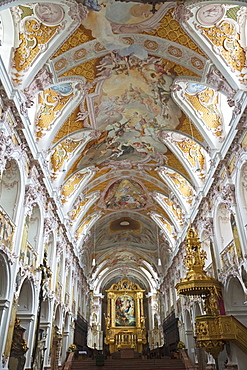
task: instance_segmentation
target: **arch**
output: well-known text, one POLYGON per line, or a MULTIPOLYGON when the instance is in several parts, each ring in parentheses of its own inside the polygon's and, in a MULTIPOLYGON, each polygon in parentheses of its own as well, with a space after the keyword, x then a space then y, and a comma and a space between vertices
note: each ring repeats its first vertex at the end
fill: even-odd
POLYGON ((194 362, 194 353, 193 351, 194 345, 193 326, 191 314, 188 310, 186 310, 184 315, 185 331, 185 343, 186 347, 188 350, 188 355, 190 359, 194 362))
POLYGON ((4 345, 5 339, 7 336, 6 323, 8 323, 8 314, 10 303, 9 296, 11 284, 10 277, 10 271, 9 264, 6 257, 4 253, 0 252, 0 351, 4 345))
POLYGON ((184 317, 185 330, 187 331, 188 330, 192 330, 192 320, 190 312, 187 310, 185 310, 184 317))
POLYGON ((211 265, 212 261, 212 260, 211 250, 210 243, 211 245, 210 236, 206 230, 203 230, 200 237, 202 249, 206 252, 207 256, 205 262, 205 268, 209 267, 211 265))
POLYGON ((47 323, 49 321, 50 313, 50 305, 48 300, 46 300, 42 302, 41 311, 41 323, 47 323))
POLYGON ((0 252, 0 273, 1 277, 0 282, 0 302, 5 299, 7 299, 9 295, 10 283, 10 275, 8 263, 6 258, 5 254, 4 254, 0 252))
POLYGON ((194 314, 194 318, 196 318, 198 316, 202 315, 202 311, 200 306, 198 302, 195 302, 194 305, 193 310, 194 314))
POLYGON ((55 315, 54 326, 55 326, 59 329, 61 329, 62 325, 62 309, 60 304, 58 305, 57 306, 55 311, 55 315))
POLYGON ((69 345, 69 341, 70 327, 70 321, 71 317, 68 312, 65 315, 64 321, 63 332, 62 352, 62 364, 66 357, 66 353, 68 349, 69 345))
POLYGON ((19 202, 21 186, 21 181, 19 168, 16 160, 12 159, 7 161, 5 169, 2 176, 2 180, 0 184, 0 205, 10 218, 13 222, 16 219, 17 209, 19 202))
POLYGON ((38 247, 40 232, 41 226, 40 228, 41 222, 41 213, 39 208, 37 204, 36 204, 33 209, 31 216, 29 220, 28 238, 28 242, 37 252, 38 247))
POLYGON ((245 162, 241 167, 238 179, 238 184, 237 188, 236 195, 237 200, 240 211, 242 217, 243 223, 246 227, 247 223, 247 162, 245 162))
POLYGON ((16 315, 20 320, 22 326, 26 329, 24 337, 27 343, 29 349, 26 354, 26 366, 28 367, 30 363, 31 359, 32 349, 32 345, 34 337, 35 329, 34 311, 35 293, 33 281, 26 278, 23 282, 20 291, 18 302, 18 309, 16 315))
POLYGON ((14 25, 10 10, 8 9, 4 9, 6 10, 1 11, 1 17, 0 17, 2 25, 3 33, 1 41, 0 50, 1 57, 5 66, 6 70, 9 71, 10 67, 10 59, 15 38, 14 33, 15 28, 14 25))
POLYGON ((33 289, 32 285, 30 280, 26 279, 25 279, 22 285, 19 296, 18 305, 18 314, 21 313, 29 313, 29 314, 33 313, 34 298, 33 289))
POLYGON ((246 297, 243 286, 242 285, 240 281, 237 277, 231 276, 228 281, 226 285, 226 288, 223 294, 225 303, 226 313, 226 314, 235 316, 237 319, 245 325, 247 325, 247 318, 246 301, 246 297))

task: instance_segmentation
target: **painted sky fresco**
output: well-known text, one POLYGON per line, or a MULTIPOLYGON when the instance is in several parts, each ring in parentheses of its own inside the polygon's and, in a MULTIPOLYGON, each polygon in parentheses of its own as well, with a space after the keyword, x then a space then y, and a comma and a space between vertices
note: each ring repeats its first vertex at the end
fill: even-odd
POLYGON ((94 164, 102 164, 107 160, 112 160, 117 161, 128 160, 134 162, 147 162, 151 160, 162 161, 162 155, 166 153, 167 149, 160 137, 161 130, 170 129, 174 129, 179 125, 182 112, 174 102, 171 96, 171 92, 170 88, 175 77, 172 71, 168 69, 168 64, 157 58, 150 58, 146 61, 141 61, 135 57, 131 57, 126 60, 116 55, 113 55, 104 57, 98 69, 101 75, 107 74, 108 76, 103 84, 101 96, 94 99, 96 118, 96 123, 99 134, 98 138, 90 141, 85 148, 83 157, 78 165, 78 169, 94 164))

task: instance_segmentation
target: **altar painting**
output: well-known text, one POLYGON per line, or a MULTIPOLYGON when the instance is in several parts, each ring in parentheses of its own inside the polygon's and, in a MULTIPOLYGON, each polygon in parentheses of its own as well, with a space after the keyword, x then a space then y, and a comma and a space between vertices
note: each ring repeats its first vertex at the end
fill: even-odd
POLYGON ((133 298, 129 295, 120 295, 116 300, 116 312, 115 310, 116 315, 115 316, 116 320, 115 325, 118 326, 124 326, 128 327, 132 326, 136 326, 135 309, 135 302, 133 298))

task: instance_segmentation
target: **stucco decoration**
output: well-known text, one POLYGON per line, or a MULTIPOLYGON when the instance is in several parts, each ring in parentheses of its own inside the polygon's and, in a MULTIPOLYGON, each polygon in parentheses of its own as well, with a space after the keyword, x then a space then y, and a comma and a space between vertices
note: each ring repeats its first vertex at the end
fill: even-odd
POLYGON ((25 103, 26 107, 29 108, 34 104, 34 97, 41 91, 45 90, 46 87, 52 83, 53 74, 49 71, 47 67, 43 67, 38 73, 28 87, 24 89, 24 93, 27 99, 25 103))
MULTIPOLYGON (((202 6, 198 5, 194 5, 195 18, 187 21, 197 33, 197 38, 199 37, 202 43, 201 47, 215 53, 216 57, 215 64, 218 65, 222 62, 235 84, 245 90, 247 85, 246 74, 246 38, 245 34, 246 24, 246 7, 242 7, 238 5, 230 4, 207 4, 202 6)), ((192 4, 190 8, 194 6, 192 4)))
POLYGON ((227 101, 230 107, 235 107, 235 110, 234 110, 236 114, 239 114, 241 110, 241 106, 239 102, 235 102, 235 98, 236 92, 218 70, 214 67, 212 67, 208 73, 206 77, 208 79, 205 81, 217 91, 227 96, 227 101))
MULTIPOLYGON (((232 115, 232 111, 229 106, 229 114, 226 116, 222 110, 221 105, 222 101, 227 100, 227 97, 222 96, 222 92, 217 90, 216 86, 210 87, 206 84, 193 81, 187 81, 182 79, 176 81, 176 86, 181 87, 174 92, 174 94, 180 101, 181 106, 190 114, 192 122, 196 118, 196 124, 200 123, 205 129, 203 133, 205 139, 209 144, 211 141, 217 145, 217 140, 222 141, 224 136, 224 123, 228 123, 225 120, 229 121, 232 115)), ((194 135, 193 127, 191 125, 190 136, 194 135)), ((221 86, 219 81, 218 89, 221 86)))
POLYGON ((176 21, 180 22, 184 22, 189 20, 193 15, 193 14, 184 4, 180 4, 176 6, 173 12, 173 16, 176 21))

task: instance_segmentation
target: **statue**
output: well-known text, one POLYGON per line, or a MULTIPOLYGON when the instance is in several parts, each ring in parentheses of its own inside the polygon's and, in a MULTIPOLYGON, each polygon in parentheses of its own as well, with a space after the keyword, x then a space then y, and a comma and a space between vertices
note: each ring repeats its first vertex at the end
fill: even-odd
POLYGON ((107 331, 109 328, 110 330, 111 317, 110 319, 109 313, 106 317, 105 315, 105 323, 107 331))
POLYGON ((26 341, 24 338, 24 334, 26 330, 25 328, 21 327, 19 318, 16 318, 15 323, 13 336, 11 350, 9 362, 9 369, 12 370, 20 370, 24 369, 26 359, 25 354, 26 353, 28 349, 26 341))
POLYGON ((145 329, 145 319, 147 319, 143 316, 142 315, 140 319, 141 329, 145 329))
POLYGON ((46 339, 47 335, 45 335, 38 341, 36 353, 35 360, 34 358, 33 370, 39 370, 43 368, 44 356, 44 355, 46 348, 46 339))

